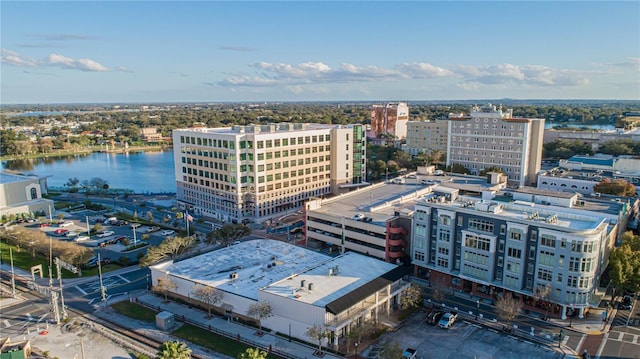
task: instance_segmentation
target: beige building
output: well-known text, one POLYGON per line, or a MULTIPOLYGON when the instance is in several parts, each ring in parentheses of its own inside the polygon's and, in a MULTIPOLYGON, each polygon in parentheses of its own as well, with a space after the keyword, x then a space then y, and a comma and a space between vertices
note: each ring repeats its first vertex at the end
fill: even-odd
POLYGON ((536 180, 536 175, 540 170, 543 145, 544 126, 545 120, 513 117, 513 109, 504 111, 491 104, 487 104, 481 107, 474 105, 469 116, 452 115, 449 117, 447 154, 447 166, 458 164, 468 168, 472 175, 478 175, 482 170, 495 166, 501 168, 508 179, 508 183, 513 186, 535 186, 536 180))
POLYGON ((412 155, 416 155, 423 152, 428 154, 435 150, 446 151, 447 147, 448 133, 448 120, 436 120, 434 121, 407 121, 407 129, 406 144, 403 149, 405 151, 412 155))
POLYGON ((0 216, 7 216, 12 214, 19 215, 26 214, 30 216, 39 212, 47 215, 54 206, 54 201, 42 197, 47 193, 46 177, 28 176, 4 172, 0 174, 0 216))
POLYGON ((173 130, 175 171, 178 203, 199 215, 227 222, 257 222, 280 217, 293 210, 301 208, 307 199, 342 192, 366 184, 366 139, 362 125, 338 125, 279 123, 264 125, 236 126, 223 128, 194 128, 173 130))

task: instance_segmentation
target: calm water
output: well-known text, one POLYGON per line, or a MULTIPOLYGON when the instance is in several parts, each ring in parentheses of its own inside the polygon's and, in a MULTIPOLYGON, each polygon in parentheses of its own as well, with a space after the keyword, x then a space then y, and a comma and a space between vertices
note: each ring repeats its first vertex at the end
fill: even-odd
POLYGON ((547 129, 552 128, 557 126, 560 127, 564 125, 569 126, 567 127, 579 128, 583 127, 592 129, 607 130, 615 130, 615 125, 611 124, 593 124, 589 125, 576 123, 556 122, 550 122, 546 121, 545 124, 545 129, 547 129))
POLYGON ((176 187, 174 172, 173 151, 155 151, 153 152, 139 152, 123 154, 94 153, 90 154, 50 158, 5 161, 1 162, 2 169, 17 171, 27 174, 35 174, 41 176, 48 176, 48 186, 63 186, 71 178, 77 177, 81 182, 96 177, 106 180, 111 188, 130 189, 137 193, 153 193, 168 192, 175 193, 176 187))

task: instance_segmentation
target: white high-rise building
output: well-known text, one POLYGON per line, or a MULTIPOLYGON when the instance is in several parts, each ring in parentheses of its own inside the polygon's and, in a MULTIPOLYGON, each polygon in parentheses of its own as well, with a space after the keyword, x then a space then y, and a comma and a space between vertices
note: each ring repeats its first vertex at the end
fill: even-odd
POLYGON ((482 170, 495 166, 500 167, 508 179, 509 184, 515 186, 535 186, 536 180, 536 175, 540 170, 543 145, 544 126, 545 120, 513 117, 513 109, 504 111, 491 104, 487 104, 481 107, 474 106, 471 111, 470 116, 457 115, 449 115, 447 154, 447 166, 456 164, 464 166, 474 175, 478 175, 482 170))
POLYGON ((198 215, 227 222, 259 222, 284 215, 290 211, 300 209, 307 199, 344 191, 366 184, 366 139, 362 125, 334 125, 291 123, 279 123, 264 125, 236 126, 221 128, 200 128, 178 129, 173 131, 175 173, 177 185, 177 198, 179 205, 198 215))

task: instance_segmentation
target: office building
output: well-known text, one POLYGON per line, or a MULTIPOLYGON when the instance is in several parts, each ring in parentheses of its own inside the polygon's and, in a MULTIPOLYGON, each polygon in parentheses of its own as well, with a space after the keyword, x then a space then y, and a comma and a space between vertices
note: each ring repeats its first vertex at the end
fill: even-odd
MULTIPOLYGON (((609 253, 618 237, 627 227, 628 219, 637 209, 637 200, 632 203, 601 200, 581 199, 578 194, 542 190, 526 187, 498 196, 494 189, 482 189, 475 193, 469 187, 444 194, 437 194, 439 185, 433 193, 417 201, 413 218, 413 240, 411 246, 415 275, 429 279, 432 287, 453 288, 473 296, 494 300, 509 292, 525 304, 525 309, 536 310, 542 302, 550 303, 550 314, 564 318, 569 315, 583 316, 587 308, 598 305, 603 293, 597 290, 601 275, 607 266, 609 253), (547 285, 551 291, 548 297, 541 301, 535 294, 547 285)), ((456 187, 445 182, 443 186, 456 187)))
POLYGON ((173 131, 175 173, 177 185, 177 198, 179 206, 187 209, 194 214, 226 222, 261 222, 284 215, 289 212, 301 208, 304 202, 310 198, 339 193, 366 184, 366 140, 362 125, 338 125, 278 123, 265 125, 236 126, 221 128, 199 128, 179 129, 173 131))
POLYGON ((271 316, 262 320, 261 325, 275 332, 288 333, 293 337, 305 341, 312 340, 304 334, 313 325, 325 328, 331 335, 322 341, 324 346, 337 345, 339 339, 347 335, 352 325, 367 320, 379 320, 390 313, 391 308, 400 304, 402 291, 411 285, 401 278, 409 273, 409 268, 388 263, 353 252, 334 257, 301 247, 274 240, 259 239, 244 242, 178 262, 168 261, 150 267, 153 287, 165 280, 172 281, 171 295, 190 302, 199 299, 193 294, 199 287, 213 287, 223 294, 221 302, 215 304, 215 310, 231 318, 253 319, 247 313, 250 307, 257 302, 267 302, 272 309, 271 316))
POLYGON ((429 154, 433 151, 441 151, 443 152, 447 150, 448 132, 448 120, 437 120, 433 121, 407 121, 407 130, 406 143, 402 149, 412 155, 416 155, 422 152, 428 154, 429 154))
POLYGON ((477 175, 485 169, 495 166, 499 167, 507 177, 510 186, 535 186, 536 176, 540 169, 543 145, 544 126, 545 120, 513 117, 513 109, 504 111, 491 104, 473 107, 469 116, 451 115, 449 119, 447 154, 447 167, 455 164, 465 166, 472 175, 477 175))
POLYGON ((370 137, 378 137, 383 134, 390 135, 395 138, 400 139, 404 139, 407 134, 407 124, 409 117, 409 107, 407 103, 403 102, 398 102, 396 103, 388 103, 385 105, 374 105, 371 114, 371 130, 370 137))

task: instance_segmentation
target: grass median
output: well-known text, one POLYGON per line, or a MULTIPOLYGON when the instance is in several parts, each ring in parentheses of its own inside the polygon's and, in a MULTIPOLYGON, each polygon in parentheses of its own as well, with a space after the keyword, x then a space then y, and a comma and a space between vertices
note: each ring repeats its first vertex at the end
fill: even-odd
MULTIPOLYGON (((217 334, 193 325, 187 324, 183 324, 181 327, 172 332, 172 335, 192 343, 196 345, 210 349, 216 352, 234 357, 238 357, 238 355, 245 352, 249 347, 232 339, 217 334)), ((110 305, 121 314, 134 319, 149 322, 155 322, 155 311, 135 303, 124 301, 110 305)), ((280 357, 269 354, 267 359, 276 359, 280 357)))

